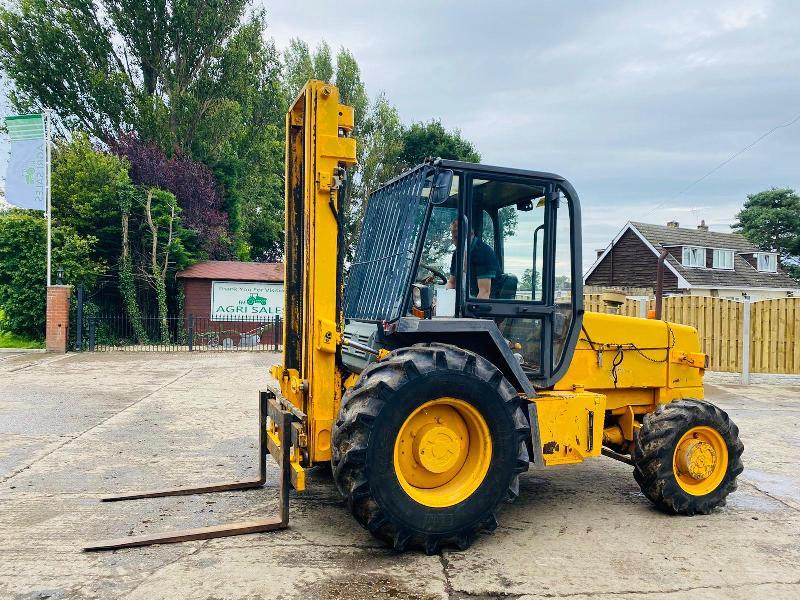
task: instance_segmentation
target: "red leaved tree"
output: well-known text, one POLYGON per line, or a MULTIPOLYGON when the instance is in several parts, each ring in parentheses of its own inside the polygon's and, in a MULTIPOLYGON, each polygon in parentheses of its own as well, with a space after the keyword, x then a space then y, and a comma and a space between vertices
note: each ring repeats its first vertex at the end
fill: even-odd
POLYGON ((170 192, 174 195, 181 210, 181 220, 183 226, 196 232, 197 236, 196 247, 189 249, 194 255, 203 254, 212 259, 228 259, 232 257, 231 241, 228 229, 228 217, 224 209, 223 194, 209 167, 188 157, 178 154, 169 159, 155 143, 141 141, 133 135, 123 135, 109 144, 112 152, 127 159, 130 164, 130 177, 135 184, 145 187, 157 187, 170 192))

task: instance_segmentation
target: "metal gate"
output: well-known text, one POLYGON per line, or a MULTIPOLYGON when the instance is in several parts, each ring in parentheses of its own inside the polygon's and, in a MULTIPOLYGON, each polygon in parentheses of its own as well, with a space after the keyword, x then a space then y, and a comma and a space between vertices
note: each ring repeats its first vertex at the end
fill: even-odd
POLYGON ((183 315, 171 315, 164 317, 152 314, 144 315, 134 321, 127 314, 109 311, 86 310, 84 291, 80 285, 77 290, 75 310, 72 321, 73 335, 73 348, 79 351, 282 351, 282 319, 278 316, 265 318, 258 321, 227 317, 213 319, 207 316, 183 315))

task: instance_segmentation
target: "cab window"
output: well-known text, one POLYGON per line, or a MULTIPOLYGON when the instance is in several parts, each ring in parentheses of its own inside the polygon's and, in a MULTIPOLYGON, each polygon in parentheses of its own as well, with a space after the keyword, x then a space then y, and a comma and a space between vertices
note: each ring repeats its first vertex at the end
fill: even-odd
POLYGON ((474 179, 471 184, 473 217, 467 242, 469 259, 466 263, 469 285, 468 294, 470 298, 482 299, 542 301, 542 274, 544 239, 544 190, 542 186, 504 181, 484 179, 474 179))

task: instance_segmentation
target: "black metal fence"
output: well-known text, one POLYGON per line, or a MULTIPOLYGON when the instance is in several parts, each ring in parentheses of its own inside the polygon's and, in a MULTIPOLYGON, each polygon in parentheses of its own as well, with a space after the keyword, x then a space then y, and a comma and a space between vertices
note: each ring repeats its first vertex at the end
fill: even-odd
POLYGON ((282 319, 275 317, 260 321, 251 321, 229 318, 221 320, 191 315, 162 317, 154 316, 144 316, 135 323, 126 315, 110 313, 81 314, 76 320, 75 349, 93 351, 277 351, 282 348, 282 319))

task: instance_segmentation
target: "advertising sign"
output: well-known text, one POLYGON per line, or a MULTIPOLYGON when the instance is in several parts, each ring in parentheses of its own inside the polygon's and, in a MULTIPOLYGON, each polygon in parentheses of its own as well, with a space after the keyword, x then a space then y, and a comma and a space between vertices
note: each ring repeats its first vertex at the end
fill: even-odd
POLYGON ((6 122, 10 143, 10 159, 7 167, 6 184, 6 201, 19 208, 46 211, 46 175, 45 128, 42 114, 6 117, 6 122))
POLYGON ((284 284, 252 282, 213 281, 211 293, 211 319, 216 321, 233 320, 267 321, 283 316, 284 306, 284 284))

